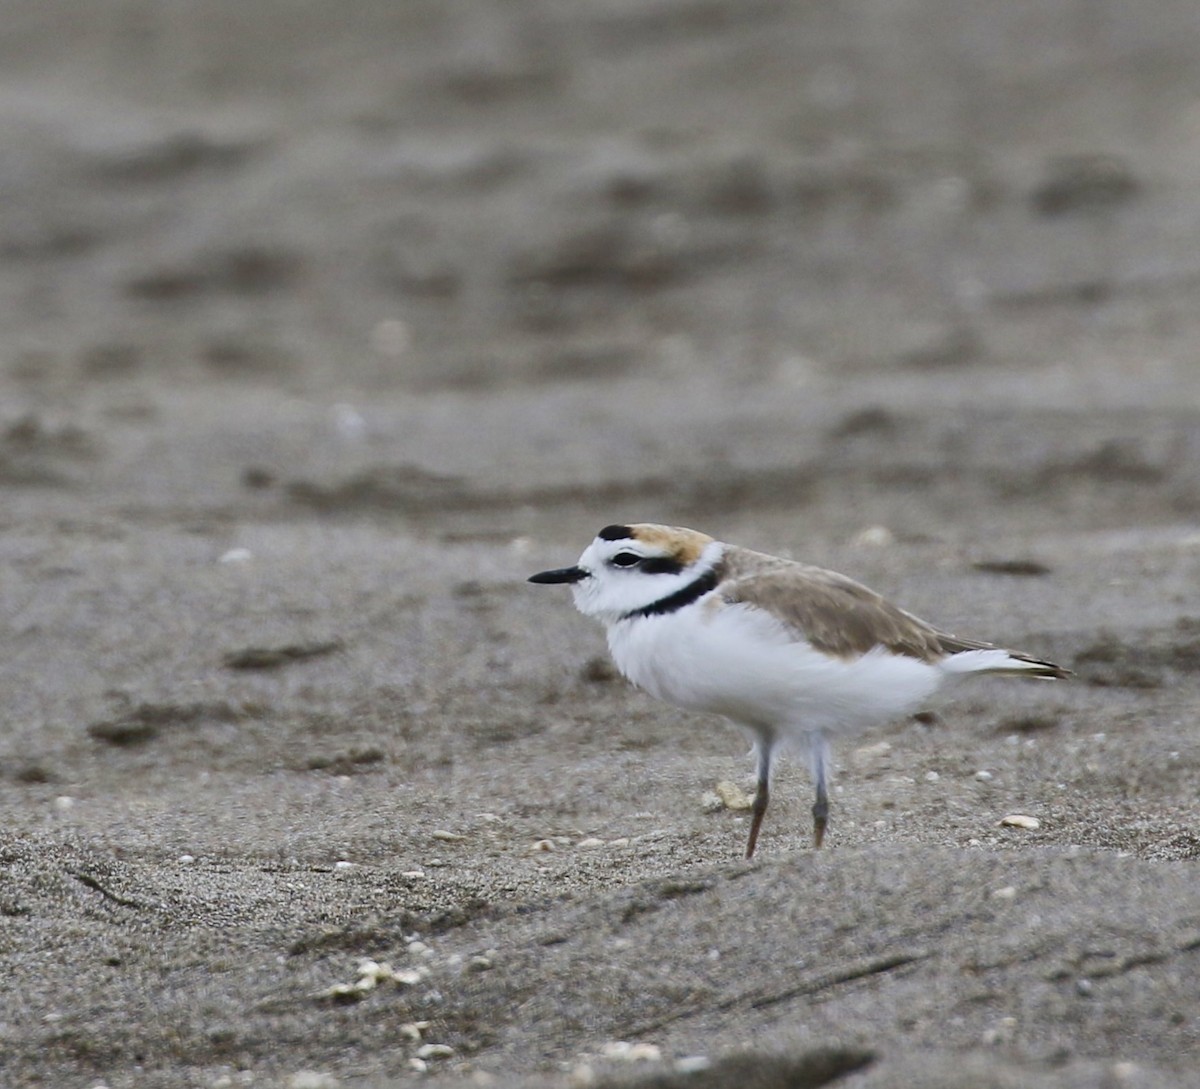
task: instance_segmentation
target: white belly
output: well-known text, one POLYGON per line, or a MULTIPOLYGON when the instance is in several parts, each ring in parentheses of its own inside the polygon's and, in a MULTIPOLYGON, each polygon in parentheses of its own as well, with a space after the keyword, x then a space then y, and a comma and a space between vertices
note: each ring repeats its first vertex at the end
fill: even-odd
POLYGON ((618 622, 608 628, 609 648, 620 671, 634 683, 658 698, 687 709, 719 714, 749 726, 786 734, 812 731, 853 732, 909 714, 920 707, 939 685, 943 675, 937 667, 878 648, 854 660, 831 657, 798 640, 769 614, 747 606, 707 607, 703 604, 665 615, 618 622))

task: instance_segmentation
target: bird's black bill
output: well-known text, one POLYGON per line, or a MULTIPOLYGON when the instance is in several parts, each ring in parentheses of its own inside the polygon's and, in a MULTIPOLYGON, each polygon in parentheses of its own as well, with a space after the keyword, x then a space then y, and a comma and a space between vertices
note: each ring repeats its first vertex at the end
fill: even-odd
POLYGON ((529 577, 528 582, 543 584, 574 583, 587 577, 588 572, 577 566, 567 568, 544 571, 533 575, 529 577))

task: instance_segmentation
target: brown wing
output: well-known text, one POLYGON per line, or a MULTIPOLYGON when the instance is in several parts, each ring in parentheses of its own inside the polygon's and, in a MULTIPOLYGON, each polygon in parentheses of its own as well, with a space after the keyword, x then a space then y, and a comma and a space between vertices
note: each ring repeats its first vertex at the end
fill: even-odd
POLYGON ((926 623, 895 606, 870 589, 846 577, 830 571, 732 548, 724 559, 722 575, 731 580, 721 589, 722 598, 730 604, 742 603, 766 610, 818 649, 843 658, 857 657, 879 645, 894 653, 926 661, 937 661, 947 654, 946 640, 955 643, 954 649, 981 648, 987 644, 967 644, 943 635, 926 623))

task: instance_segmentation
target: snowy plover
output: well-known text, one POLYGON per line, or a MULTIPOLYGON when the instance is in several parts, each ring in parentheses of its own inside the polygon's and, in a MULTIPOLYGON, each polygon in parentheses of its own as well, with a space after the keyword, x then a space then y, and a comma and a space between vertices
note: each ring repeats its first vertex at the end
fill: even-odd
POLYGON ((745 857, 752 858, 768 801, 772 756, 782 742, 796 743, 806 751, 815 785, 814 844, 820 848, 827 824, 830 739, 913 713, 948 677, 984 673, 1063 679, 1069 672, 1050 662, 944 632, 895 606, 868 588, 838 573, 726 544, 691 529, 647 524, 605 526, 573 566, 532 575, 529 582, 571 584, 577 609, 605 624, 611 654, 623 675, 654 696, 685 709, 721 714, 746 729, 755 741, 758 779, 745 857))

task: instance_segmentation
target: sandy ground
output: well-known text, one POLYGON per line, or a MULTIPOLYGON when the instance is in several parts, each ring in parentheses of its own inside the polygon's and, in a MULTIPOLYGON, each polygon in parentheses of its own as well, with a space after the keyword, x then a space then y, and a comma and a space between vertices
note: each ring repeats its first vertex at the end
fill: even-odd
POLYGON ((1174 1087, 1200 1084, 1200 822, 1200 604, 1199 307, 1200 29, 1191 3, 961 5, 940 0, 554 2, 346 4, 50 2, 10 4, 0 36, 0 684, 0 1080, 9 1087, 551 1085, 779 1089, 785 1086, 1174 1087), (784 766, 755 863, 740 862, 746 814, 710 806, 708 794, 751 770, 736 729, 652 703, 602 667, 602 634, 526 574, 571 561, 604 523, 667 520, 847 571, 950 630, 1020 647, 1076 670, 1066 684, 964 684, 924 715, 841 745, 828 851, 811 852, 804 769, 784 766), (1038 818, 1036 830, 1000 826, 1011 813, 1038 818))

